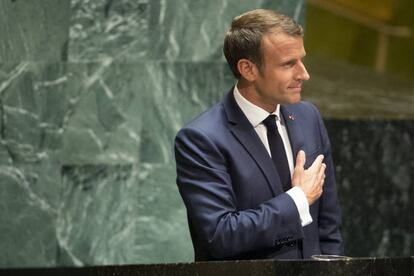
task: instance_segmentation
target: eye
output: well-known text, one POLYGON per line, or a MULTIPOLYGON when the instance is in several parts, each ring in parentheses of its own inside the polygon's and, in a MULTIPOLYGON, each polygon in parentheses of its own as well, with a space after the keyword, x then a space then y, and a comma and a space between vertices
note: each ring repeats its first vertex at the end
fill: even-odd
POLYGON ((282 64, 282 66, 286 68, 290 68, 294 66, 295 65, 295 61, 291 60, 293 61, 289 61, 282 64))

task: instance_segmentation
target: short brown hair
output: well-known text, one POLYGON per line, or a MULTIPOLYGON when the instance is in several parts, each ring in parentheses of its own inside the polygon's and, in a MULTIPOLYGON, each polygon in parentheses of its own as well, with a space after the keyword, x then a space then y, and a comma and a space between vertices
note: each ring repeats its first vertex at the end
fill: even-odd
POLYGON ((272 10, 259 9, 247 12, 235 17, 232 22, 230 30, 226 34, 224 41, 223 51, 230 68, 237 79, 241 77, 237 67, 237 64, 240 59, 247 59, 256 64, 261 69, 263 63, 261 46, 263 34, 266 34, 279 31, 292 36, 303 36, 303 28, 291 18, 272 10))

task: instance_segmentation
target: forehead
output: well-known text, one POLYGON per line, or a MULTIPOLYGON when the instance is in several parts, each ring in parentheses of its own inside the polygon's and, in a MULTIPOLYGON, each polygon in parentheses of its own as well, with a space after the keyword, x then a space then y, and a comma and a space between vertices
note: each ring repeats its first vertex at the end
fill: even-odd
POLYGON ((303 43, 303 37, 299 36, 291 36, 284 33, 277 32, 279 33, 271 33, 263 35, 262 46, 263 54, 265 58, 270 56, 274 58, 286 59, 291 58, 301 58, 305 55, 305 51, 303 43))

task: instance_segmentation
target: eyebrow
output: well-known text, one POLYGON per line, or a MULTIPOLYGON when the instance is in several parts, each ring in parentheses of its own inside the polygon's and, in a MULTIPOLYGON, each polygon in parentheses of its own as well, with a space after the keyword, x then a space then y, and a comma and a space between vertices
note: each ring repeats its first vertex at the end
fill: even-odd
MULTIPOLYGON (((280 62, 281 64, 288 63, 294 61, 298 60, 296 59, 298 58, 289 58, 291 59, 281 60, 280 62)), ((306 55, 306 53, 301 57, 298 59, 301 60, 305 59, 306 55)))

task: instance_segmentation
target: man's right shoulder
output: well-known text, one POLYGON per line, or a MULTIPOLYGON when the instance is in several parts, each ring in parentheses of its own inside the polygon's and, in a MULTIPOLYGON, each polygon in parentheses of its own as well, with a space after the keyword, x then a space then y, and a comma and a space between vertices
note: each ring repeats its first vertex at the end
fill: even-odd
POLYGON ((210 133, 216 131, 222 127, 227 123, 227 120, 222 102, 219 102, 207 110, 200 114, 185 125, 180 131, 191 129, 195 129, 205 133, 210 133))

